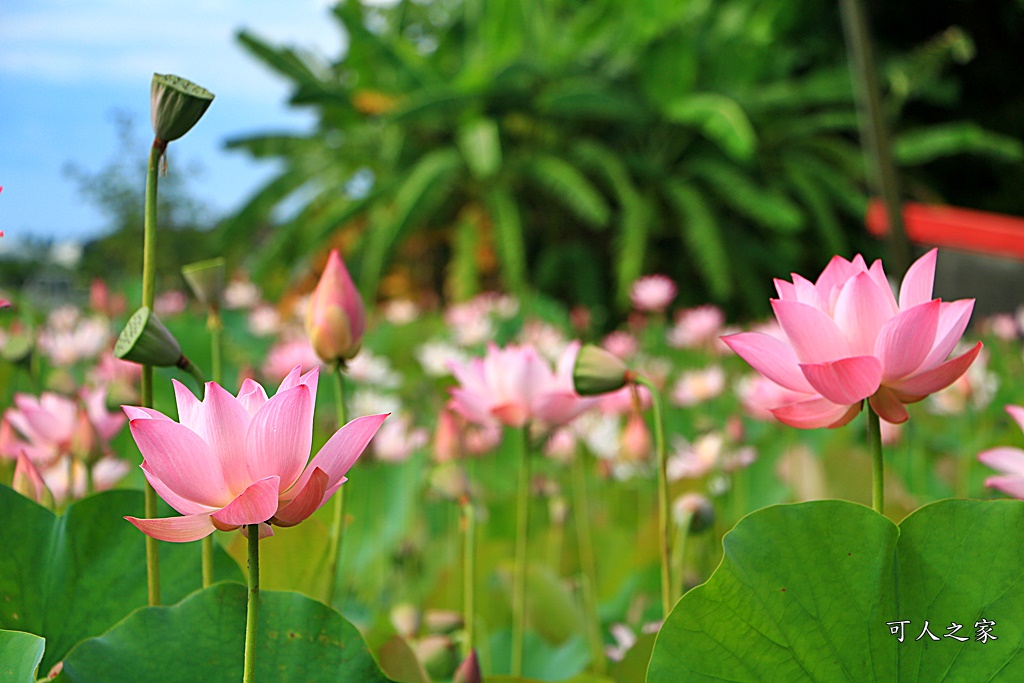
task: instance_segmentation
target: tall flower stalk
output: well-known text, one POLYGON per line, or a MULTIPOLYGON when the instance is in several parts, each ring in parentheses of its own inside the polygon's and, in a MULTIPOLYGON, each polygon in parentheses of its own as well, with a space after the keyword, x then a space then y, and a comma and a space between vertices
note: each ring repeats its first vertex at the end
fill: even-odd
POLYGON ((515 430, 519 461, 518 466, 518 479, 516 501, 516 514, 517 518, 513 575, 512 600, 511 676, 518 677, 522 674, 526 615, 526 589, 529 524, 529 494, 531 471, 529 451, 529 427, 525 425, 515 430))
POLYGON ((243 683, 251 683, 255 681, 256 647, 258 632, 259 592, 260 588, 259 549, 259 524, 248 524, 247 529, 248 555, 248 583, 246 626, 244 645, 243 674, 243 683))
MULTIPOLYGON (((345 497, 343 488, 334 496, 334 506, 327 554, 328 562, 328 575, 329 579, 325 603, 332 606, 336 592, 338 567, 340 563, 345 522, 345 497)), ((339 361, 332 372, 335 394, 335 402, 339 426, 346 423, 346 415, 343 366, 339 361)))
MULTIPOLYGON (((182 269, 182 274, 193 293, 207 308, 207 329, 210 335, 212 380, 220 385, 223 381, 222 372, 222 336, 223 324, 220 311, 223 291, 225 284, 225 263, 223 257, 186 265, 182 269)), ((205 589, 214 583, 214 541, 212 535, 201 539, 201 548, 202 584, 205 589)))
POLYGON ((667 618, 673 604, 671 559, 672 553, 672 534, 669 504, 669 490, 664 422, 660 392, 650 380, 628 369, 621 359, 607 351, 596 346, 588 345, 581 350, 573 370, 573 380, 575 388, 581 395, 590 396, 616 391, 626 386, 632 386, 635 392, 637 385, 647 388, 652 398, 658 479, 657 507, 658 511, 662 617, 667 618))
POLYGON ((470 422, 486 426, 505 426, 516 434, 519 463, 516 502, 517 527, 511 597, 512 625, 510 670, 513 676, 519 676, 523 669, 526 617, 526 585, 529 511, 530 459, 529 439, 532 431, 542 431, 565 424, 593 405, 594 400, 581 398, 573 388, 572 372, 579 349, 578 341, 567 346, 559 359, 555 372, 532 346, 512 346, 500 348, 493 344, 489 345, 485 357, 473 359, 464 364, 453 362, 449 366, 460 385, 451 389, 450 407, 470 422))
MULTIPOLYGON (((360 349, 366 325, 364 304, 336 248, 330 252, 324 271, 310 299, 306 313, 305 326, 311 344, 318 357, 331 368, 335 391, 335 401, 339 426, 346 423, 344 376, 346 362, 354 357, 360 349)), ((326 597, 327 604, 332 605, 336 593, 337 575, 341 552, 345 518, 345 498, 342 490, 335 498, 328 551, 328 571, 329 581, 326 597)))
MULTIPOLYGON (((191 82, 176 76, 154 74, 151 86, 151 116, 154 138, 149 154, 145 195, 144 226, 142 307, 153 310, 155 301, 156 275, 157 197, 159 171, 168 143, 181 137, 188 132, 205 112, 214 97, 212 93, 191 82)), ((159 549, 155 539, 147 536, 146 545, 148 596, 150 605, 160 605, 159 549)), ((141 380, 141 402, 143 407, 153 408, 153 365, 144 363, 141 380)), ((157 510, 156 492, 147 481, 144 497, 144 511, 147 518, 155 517, 157 510)))

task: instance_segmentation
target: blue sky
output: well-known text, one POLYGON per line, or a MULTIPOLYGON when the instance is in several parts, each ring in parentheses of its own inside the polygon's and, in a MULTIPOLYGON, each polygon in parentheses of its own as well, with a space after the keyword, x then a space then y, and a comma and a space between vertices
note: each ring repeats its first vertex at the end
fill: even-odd
POLYGON ((0 0, 0 186, 0 226, 7 234, 0 247, 12 248, 20 236, 50 238, 57 242, 95 237, 104 226, 103 217, 80 197, 76 184, 63 174, 67 161, 94 172, 109 164, 118 147, 112 111, 126 111, 133 117, 140 140, 146 140, 140 158, 149 153, 149 91, 152 72, 179 74, 211 90, 217 97, 204 117, 188 135, 170 146, 171 173, 176 159, 203 166, 203 174, 190 186, 193 193, 222 213, 237 207, 274 171, 272 165, 251 163, 244 154, 223 149, 226 138, 265 131, 308 129, 312 116, 287 108, 288 84, 243 50, 234 36, 243 27, 276 44, 288 44, 332 59, 340 53, 344 38, 337 22, 329 14, 329 0, 179 0, 171 3, 146 0, 34 0, 27 2, 0 0))

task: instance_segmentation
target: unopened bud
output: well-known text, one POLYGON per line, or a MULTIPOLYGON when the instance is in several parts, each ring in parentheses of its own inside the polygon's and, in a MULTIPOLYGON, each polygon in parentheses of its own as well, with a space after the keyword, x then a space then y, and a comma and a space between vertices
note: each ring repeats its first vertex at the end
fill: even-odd
POLYGON ((320 280, 309 301, 305 323, 307 335, 317 355, 326 363, 344 362, 355 356, 360 349, 366 325, 363 302, 337 250, 332 250, 320 280))

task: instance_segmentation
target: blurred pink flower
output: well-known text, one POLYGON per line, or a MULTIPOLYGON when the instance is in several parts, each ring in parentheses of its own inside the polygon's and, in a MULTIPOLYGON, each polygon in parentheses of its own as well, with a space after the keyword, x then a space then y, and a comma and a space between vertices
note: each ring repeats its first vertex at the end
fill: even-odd
POLYGON ((719 365, 712 365, 702 369, 684 372, 677 380, 673 386, 671 394, 671 399, 675 405, 682 407, 692 406, 719 396, 724 390, 726 380, 724 370, 719 365))
POLYGON ((489 345, 485 357, 472 359, 466 364, 452 363, 450 367, 459 385, 451 389, 451 407, 468 420, 478 424, 500 423, 508 426, 521 427, 531 422, 553 427, 565 424, 596 403, 595 399, 579 397, 574 391, 572 376, 573 366, 580 347, 579 342, 572 342, 562 354, 555 371, 542 359, 534 348, 529 346, 511 346, 500 348, 493 344, 489 345))
POLYGON ((108 443, 124 426, 125 416, 106 410, 106 391, 101 389, 83 389, 78 400, 47 391, 38 397, 25 394, 14 394, 15 407, 5 410, 3 422, 8 427, 0 430, 0 455, 13 459, 23 452, 39 467, 45 468, 65 455, 94 459, 109 449, 108 443))
POLYGON ((754 419, 764 421, 776 419, 771 410, 809 398, 809 394, 793 391, 774 382, 759 374, 749 374, 740 379, 736 386, 736 391, 739 397, 741 405, 746 413, 754 419))
POLYGON ((1018 335, 1017 319, 1012 315, 1007 313, 1001 313, 993 315, 982 321, 980 327, 1003 341, 1012 341, 1017 339, 1018 335))
POLYGON ((296 365, 304 372, 323 366, 321 362, 307 338, 303 337, 277 343, 270 349, 260 370, 263 377, 276 381, 282 381, 296 365))
POLYGON ((110 346, 112 338, 109 322, 105 318, 97 317, 83 318, 77 308, 67 306, 55 310, 48 316, 47 323, 38 336, 38 348, 56 366, 68 366, 82 360, 93 359, 110 346))
POLYGON ((185 311, 188 301, 187 295, 182 290, 169 290, 157 296, 154 303, 154 311, 158 317, 167 318, 180 314, 185 311))
POLYGON ((949 415, 959 415, 969 406, 976 409, 984 409, 991 402, 999 385, 999 377, 988 369, 988 354, 986 349, 982 349, 975 361, 964 374, 947 387, 931 395, 928 401, 929 408, 935 413, 949 415))
POLYGON ((225 308, 230 309, 253 309, 260 301, 261 296, 259 289, 252 282, 247 279, 236 278, 231 280, 226 287, 223 294, 225 308))
POLYGON ((759 333, 739 333, 723 339, 734 351, 770 380, 807 397, 772 410, 773 415, 782 422, 798 428, 837 427, 848 423, 858 413, 865 398, 881 419, 898 424, 909 418, 905 406, 947 386, 966 371, 982 347, 980 342, 962 355, 948 359, 967 326, 974 303, 971 299, 947 303, 931 298, 936 256, 934 248, 914 263, 905 275, 897 303, 879 260, 868 268, 860 254, 850 261, 836 255, 814 284, 794 273, 793 282, 775 281, 779 298, 771 301, 786 340, 759 333))
POLYGON ((606 336, 601 343, 602 348, 623 360, 627 360, 635 354, 639 348, 639 344, 635 336, 625 331, 619 330, 611 333, 606 336))
POLYGON ((322 361, 327 364, 347 361, 357 354, 361 346, 366 327, 365 309, 362 298, 357 290, 337 249, 332 249, 326 265, 318 283, 311 296, 306 310, 305 329, 311 345, 322 361))
POLYGON ((678 292, 676 284, 665 275, 657 274, 642 277, 634 282, 630 291, 631 302, 635 309, 640 311, 658 313, 664 312, 675 298, 678 292))
POLYGON ((677 348, 687 348, 712 347, 716 342, 725 322, 725 315, 720 309, 713 305, 708 304, 680 311, 676 314, 674 326, 667 333, 667 341, 670 346, 677 348))
MULTIPOLYGON (((1004 446, 985 450, 978 454, 978 460, 985 465, 1001 472, 1001 474, 988 477, 985 482, 986 486, 998 489, 1018 499, 1024 500, 1024 450, 1016 447, 1004 446)), ((1024 429, 1024 407, 1016 405, 1006 405, 1005 410, 1023 431, 1024 429)))
POLYGON ((386 415, 359 417, 338 430, 311 461, 307 462, 312 440, 313 416, 319 369, 301 375, 297 366, 284 380, 272 399, 258 383, 246 379, 236 398, 216 383, 207 382, 205 397, 201 403, 182 383, 174 382, 180 424, 152 409, 124 406, 133 436, 144 458, 141 466, 148 481, 162 498, 183 516, 157 519, 125 518, 146 534, 164 541, 185 542, 205 537, 216 529, 230 530, 251 524, 261 524, 261 535, 273 534, 269 525, 292 526, 304 520, 325 503, 346 480, 345 475, 377 431, 386 415))
POLYGON ((621 436, 621 458, 630 463, 642 463, 647 461, 652 453, 652 440, 650 431, 645 420, 640 412, 633 412, 627 418, 621 436))
POLYGON ((428 440, 428 435, 425 429, 414 427, 410 416, 402 414, 387 421, 381 426, 371 444, 372 452, 376 459, 384 462, 395 463, 405 462, 416 450, 424 446, 428 440))

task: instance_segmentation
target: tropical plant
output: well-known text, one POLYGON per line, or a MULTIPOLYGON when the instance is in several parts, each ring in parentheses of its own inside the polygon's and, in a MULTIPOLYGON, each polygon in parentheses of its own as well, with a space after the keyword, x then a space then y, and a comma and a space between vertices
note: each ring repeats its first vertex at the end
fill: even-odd
MULTIPOLYGON (((623 3, 616 0, 457 0, 372 7, 348 0, 333 9, 348 38, 345 54, 330 62, 241 33, 240 41, 253 54, 293 83, 293 105, 315 107, 319 122, 312 132, 237 138, 228 144, 259 158, 279 159, 283 168, 224 226, 225 245, 250 244, 253 225, 272 226, 254 265, 265 277, 282 264, 294 264, 338 231, 355 254, 348 258, 366 296, 409 286, 443 282, 447 295, 460 300, 496 282, 521 295, 528 285, 593 306, 628 304, 628 286, 643 272, 664 271, 684 283, 684 298, 694 302, 710 298, 739 312, 763 309, 765 281, 788 270, 818 267, 831 255, 865 247, 860 230, 867 197, 849 77, 834 10, 784 0, 670 1, 623 3)), ((942 63, 963 46, 948 37, 917 58, 898 62, 893 74, 916 73, 929 84, 940 79, 942 63)), ((943 153, 993 144, 975 128, 960 137, 933 136, 931 149, 943 153)), ((899 93, 904 100, 927 90, 916 86, 899 93)), ((913 139, 899 142, 905 155, 915 147, 913 139)))

